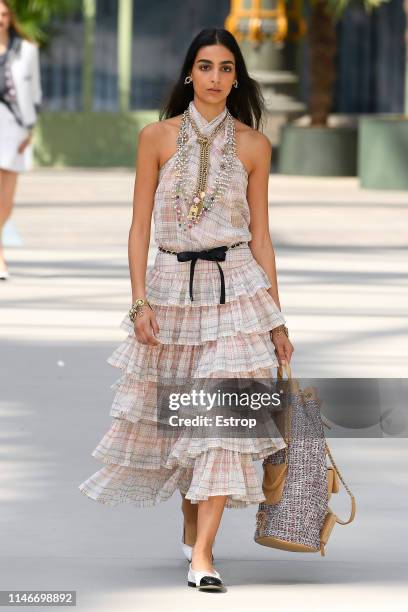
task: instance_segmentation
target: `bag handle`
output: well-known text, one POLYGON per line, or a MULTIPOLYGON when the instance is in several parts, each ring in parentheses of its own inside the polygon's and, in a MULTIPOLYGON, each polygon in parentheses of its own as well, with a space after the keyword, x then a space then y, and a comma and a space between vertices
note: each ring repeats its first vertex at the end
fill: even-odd
MULTIPOLYGON (((284 448, 285 454, 285 458, 284 462, 287 467, 288 463, 288 449, 290 441, 291 421, 291 405, 290 408, 290 416, 287 409, 285 412, 285 417, 283 437, 286 443, 286 447, 284 448)), ((292 379, 291 369, 288 363, 284 364, 279 364, 277 371, 277 378, 283 381, 283 368, 285 368, 288 380, 292 379)))
POLYGON ((281 363, 277 368, 277 376, 279 379, 283 379, 282 373, 284 368, 286 371, 286 372, 288 379, 292 378, 291 369, 289 363, 281 363))
MULTIPOLYGON (((329 447, 325 437, 325 445, 327 453, 329 456, 332 465, 340 479, 350 497, 351 501, 351 509, 349 519, 345 521, 341 520, 337 515, 335 515, 337 523, 345 525, 351 523, 354 519, 356 511, 356 503, 355 498, 343 478, 334 460, 329 447)), ((288 363, 278 365, 277 374, 278 379, 283 379, 282 370, 285 369, 287 374, 288 380, 292 378, 292 374, 290 366, 288 363)), ((325 424, 322 417, 322 422, 327 426, 325 427, 332 428, 327 424, 325 424)), ((287 463, 287 448, 285 448, 286 452, 285 457, 287 463)), ((287 444, 289 444, 290 438, 288 438, 287 444)))

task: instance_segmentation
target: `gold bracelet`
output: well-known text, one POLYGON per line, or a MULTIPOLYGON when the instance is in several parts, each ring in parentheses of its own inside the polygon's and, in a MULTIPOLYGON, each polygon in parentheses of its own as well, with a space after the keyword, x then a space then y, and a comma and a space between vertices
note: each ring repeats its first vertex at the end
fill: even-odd
POLYGON ((137 316, 141 316, 143 313, 143 308, 147 305, 153 310, 152 306, 150 304, 147 299, 139 298, 134 303, 131 307, 129 311, 129 317, 132 323, 134 323, 135 319, 137 316))
POLYGON ((289 339, 289 335, 288 328, 283 324, 282 324, 271 330, 270 331, 270 337, 272 338, 274 332, 278 334, 282 334, 284 333, 289 339))

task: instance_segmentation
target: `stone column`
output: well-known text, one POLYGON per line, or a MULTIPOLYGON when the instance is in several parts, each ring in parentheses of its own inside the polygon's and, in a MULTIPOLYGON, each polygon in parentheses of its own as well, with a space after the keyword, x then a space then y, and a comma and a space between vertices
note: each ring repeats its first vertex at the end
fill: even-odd
POLYGON ((82 82, 83 94, 83 110, 86 112, 91 112, 93 108, 93 59, 94 37, 95 26, 96 6, 96 0, 83 0, 84 34, 84 58, 82 82))
POLYGON ((130 107, 131 79, 132 37, 133 13, 133 0, 118 0, 118 76, 119 98, 119 108, 121 112, 127 112, 130 107))

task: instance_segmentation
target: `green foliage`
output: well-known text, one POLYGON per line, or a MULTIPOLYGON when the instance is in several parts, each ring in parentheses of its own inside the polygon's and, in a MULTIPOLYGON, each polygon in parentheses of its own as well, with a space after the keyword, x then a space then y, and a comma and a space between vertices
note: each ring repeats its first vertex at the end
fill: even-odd
MULTIPOLYGON (((327 4, 329 11, 336 20, 339 19, 347 8, 352 5, 356 6, 361 5, 369 13, 373 10, 378 9, 382 4, 391 1, 389 0, 323 0, 327 4)), ((318 2, 321 2, 322 0, 311 0, 312 6, 318 2)))
POLYGON ((48 40, 52 32, 52 27, 51 23, 54 17, 65 17, 71 15, 81 8, 82 4, 81 0, 11 0, 11 4, 24 31, 29 37, 41 44, 45 44, 48 40))

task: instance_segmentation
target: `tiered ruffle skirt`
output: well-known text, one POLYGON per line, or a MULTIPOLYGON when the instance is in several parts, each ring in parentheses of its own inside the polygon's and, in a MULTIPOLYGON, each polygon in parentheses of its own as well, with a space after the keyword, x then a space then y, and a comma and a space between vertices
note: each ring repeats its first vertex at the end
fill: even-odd
POLYGON ((215 261, 198 260, 195 267, 192 303, 189 294, 190 262, 178 262, 176 255, 158 252, 154 264, 147 269, 146 294, 155 312, 160 331, 157 337, 162 344, 150 347, 137 341, 131 321, 127 314, 119 325, 128 335, 107 359, 108 363, 121 370, 121 375, 112 386, 115 393, 110 413, 112 425, 91 454, 105 465, 78 486, 80 491, 94 500, 111 505, 127 502, 139 506, 150 506, 166 500, 178 489, 194 504, 215 495, 227 495, 226 507, 242 508, 265 500, 260 479, 253 463, 287 446, 274 424, 269 428, 267 437, 248 438, 224 438, 194 437, 194 433, 184 431, 163 435, 157 424, 157 385, 174 379, 192 381, 199 378, 275 378, 278 363, 268 331, 286 321, 267 290, 271 285, 265 272, 256 261, 246 244, 227 251, 226 260, 220 263, 224 271, 226 303, 220 304, 220 274, 215 261))

